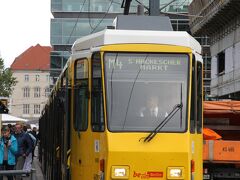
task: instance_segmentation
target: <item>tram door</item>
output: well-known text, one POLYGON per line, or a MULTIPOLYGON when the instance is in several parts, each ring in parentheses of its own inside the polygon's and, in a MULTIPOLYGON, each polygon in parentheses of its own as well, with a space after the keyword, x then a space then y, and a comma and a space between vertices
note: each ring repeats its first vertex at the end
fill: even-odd
POLYGON ((90 104, 89 77, 89 63, 88 59, 84 58, 83 59, 79 59, 75 61, 74 66, 74 85, 72 89, 72 115, 73 113, 72 119, 73 119, 72 123, 71 146, 71 179, 74 180, 88 179, 89 178, 85 175, 90 173, 91 169, 91 154, 90 142, 91 136, 89 125, 89 109, 90 104))
POLYGON ((61 94, 60 101, 64 103, 62 104, 63 108, 63 113, 61 119, 62 117, 63 123, 62 121, 61 138, 61 144, 60 148, 61 152, 61 167, 62 175, 61 179, 65 180, 69 180, 70 179, 70 175, 68 165, 68 159, 70 151, 70 115, 71 103, 70 94, 71 96, 70 83, 69 78, 68 69, 66 69, 61 80, 61 94))
POLYGON ((102 80, 102 73, 100 53, 93 53, 91 60, 84 59, 80 59, 75 62, 74 67, 74 74, 73 101, 73 123, 71 145, 71 180, 100 179, 99 175, 100 155, 100 137, 104 131, 103 101, 102 80), (91 76, 89 76, 91 72, 91 76))
POLYGON ((92 172, 93 179, 101 179, 101 174, 98 172, 103 171, 104 162, 103 157, 100 156, 100 153, 105 151, 106 145, 104 145, 103 141, 105 140, 104 135, 105 124, 104 123, 103 102, 104 97, 103 99, 102 72, 101 57, 100 53, 95 53, 92 55, 91 72, 91 116, 90 120, 91 128, 90 128, 92 136, 91 142, 92 156, 92 172))

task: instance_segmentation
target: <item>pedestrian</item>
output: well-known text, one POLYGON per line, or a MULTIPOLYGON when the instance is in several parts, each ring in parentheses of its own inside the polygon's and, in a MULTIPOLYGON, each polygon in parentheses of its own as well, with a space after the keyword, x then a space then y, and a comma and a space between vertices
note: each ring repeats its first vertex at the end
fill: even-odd
POLYGON ((12 124, 11 124, 6 125, 9 127, 11 135, 12 134, 14 134, 13 128, 12 124))
POLYGON ((35 155, 34 154, 36 145, 37 145, 38 138, 37 135, 37 128, 35 127, 33 127, 32 131, 28 132, 30 133, 34 136, 36 140, 35 140, 32 153, 32 161, 34 159, 35 155))
MULTIPOLYGON (((30 156, 31 158, 32 154, 31 156, 33 146, 32 141, 29 135, 23 131, 23 124, 19 123, 16 123, 15 127, 16 131, 15 132, 15 136, 17 140, 18 144, 18 151, 16 155, 17 161, 16 166, 16 170, 23 170, 24 165, 26 158, 30 156)), ((16 180, 20 180, 21 178, 22 177, 18 175, 17 177, 16 175, 16 180)), ((26 159, 29 160, 29 159, 30 158, 26 159)))
MULTIPOLYGON (((17 141, 15 137, 11 134, 10 129, 8 126, 4 126, 2 129, 2 136, 0 140, 0 170, 13 170, 15 165, 16 165, 16 161, 15 156, 17 152, 17 141)), ((7 176, 8 180, 13 180, 13 176, 7 176)), ((3 180, 3 176, 0 176, 0 180, 3 180)))
POLYGON ((31 140, 32 144, 32 152, 28 154, 28 155, 25 160, 24 167, 23 165, 23 170, 29 171, 30 172, 32 167, 33 155, 32 155, 34 148, 35 150, 36 139, 31 133, 31 126, 28 124, 24 126, 23 129, 27 136, 29 136, 31 140))
POLYGON ((37 139, 37 128, 35 127, 33 127, 32 131, 29 132, 37 139))

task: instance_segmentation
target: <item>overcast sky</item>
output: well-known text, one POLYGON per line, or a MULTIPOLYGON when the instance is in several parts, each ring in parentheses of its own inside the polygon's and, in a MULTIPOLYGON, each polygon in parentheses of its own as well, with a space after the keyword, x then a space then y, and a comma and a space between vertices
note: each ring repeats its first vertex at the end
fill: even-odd
POLYGON ((31 46, 35 46, 38 43, 43 46, 50 46, 50 20, 52 16, 50 9, 50 0, 0 0, 0 53, 2 58, 4 59, 5 67, 9 67, 14 60, 14 59, 31 46))

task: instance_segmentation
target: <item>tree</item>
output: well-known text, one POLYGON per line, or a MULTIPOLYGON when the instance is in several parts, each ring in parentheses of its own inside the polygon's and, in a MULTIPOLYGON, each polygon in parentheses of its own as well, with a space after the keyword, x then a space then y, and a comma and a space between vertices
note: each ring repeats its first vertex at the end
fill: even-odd
POLYGON ((17 82, 15 77, 12 76, 12 72, 10 68, 5 68, 4 65, 4 61, 1 57, 0 60, 0 96, 7 97, 8 97, 12 94, 13 88, 13 86, 15 86, 17 82))

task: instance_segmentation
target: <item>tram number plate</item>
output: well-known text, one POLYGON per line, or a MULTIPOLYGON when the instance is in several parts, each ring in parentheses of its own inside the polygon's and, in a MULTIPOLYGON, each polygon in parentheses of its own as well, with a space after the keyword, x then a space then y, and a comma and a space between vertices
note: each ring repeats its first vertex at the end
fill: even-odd
POLYGON ((210 179, 210 175, 208 174, 204 174, 203 177, 204 180, 206 180, 210 179))

